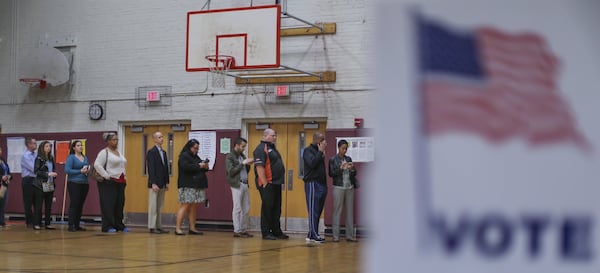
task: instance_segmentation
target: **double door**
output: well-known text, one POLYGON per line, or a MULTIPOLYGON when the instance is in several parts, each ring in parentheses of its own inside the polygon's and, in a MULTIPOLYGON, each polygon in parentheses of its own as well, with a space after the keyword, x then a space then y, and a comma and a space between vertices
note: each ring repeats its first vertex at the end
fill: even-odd
POLYGON ((180 151, 188 140, 189 125, 183 125, 186 129, 174 131, 172 125, 123 126, 124 134, 123 143, 125 155, 128 162, 126 168, 128 184, 126 188, 126 194, 125 211, 129 213, 139 213, 146 214, 148 207, 147 172, 145 164, 146 152, 155 145, 152 136, 154 132, 159 131, 163 134, 164 140, 162 147, 168 156, 169 169, 170 173, 170 189, 166 192, 165 201, 163 209, 163 213, 176 213, 179 207, 178 200, 177 181, 178 173, 177 162, 180 151))
MULTIPOLYGON (((302 179, 303 168, 302 159, 302 151, 312 140, 313 134, 317 131, 324 133, 325 129, 325 122, 318 123, 318 128, 313 124, 310 125, 310 129, 305 128, 305 123, 297 122, 299 123, 271 123, 269 127, 275 130, 277 134, 276 148, 281 155, 286 171, 285 180, 285 184, 282 188, 282 217, 281 226, 283 230, 302 231, 307 229, 307 210, 304 189, 304 183, 302 179)), ((260 213, 261 201, 259 192, 256 190, 254 169, 252 167, 249 175, 251 186, 250 194, 251 202, 250 216, 260 218, 260 213)), ((247 153, 249 157, 253 157, 252 154, 257 145, 261 140, 263 135, 264 129, 256 129, 256 123, 248 123, 248 149, 247 153)))

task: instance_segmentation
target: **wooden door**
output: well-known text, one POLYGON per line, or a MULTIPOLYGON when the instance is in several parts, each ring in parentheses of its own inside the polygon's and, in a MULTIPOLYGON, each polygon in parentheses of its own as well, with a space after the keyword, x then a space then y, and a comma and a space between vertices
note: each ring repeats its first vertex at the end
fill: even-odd
MULTIPOLYGON (((269 126, 277 132, 277 141, 276 146, 282 157, 286 170, 286 175, 285 184, 282 190, 282 229, 287 230, 302 231, 307 230, 307 212, 304 189, 304 183, 302 179, 302 167, 301 152, 312 140, 312 135, 317 131, 324 133, 325 129, 325 123, 319 123, 318 129, 304 129, 304 123, 295 122, 293 123, 273 123, 269 126)), ((260 217, 261 198, 258 192, 255 188, 255 175, 252 168, 249 175, 251 184, 251 206, 250 215, 254 217, 260 217)), ((251 157, 254 150, 262 138, 263 130, 255 130, 255 123, 248 123, 248 156, 251 157)))
POLYGON ((155 145, 151 136, 154 132, 159 131, 164 135, 164 141, 162 147, 167 153, 169 161, 170 174, 170 189, 166 193, 163 213, 176 213, 179 207, 178 201, 177 184, 177 165, 178 155, 188 139, 189 126, 185 126, 185 131, 173 131, 171 125, 146 125, 141 132, 131 132, 131 126, 124 126, 125 135, 124 138, 125 156, 127 160, 126 172, 127 176, 125 211, 129 213, 147 213, 148 205, 147 171, 145 164, 146 152, 155 145))

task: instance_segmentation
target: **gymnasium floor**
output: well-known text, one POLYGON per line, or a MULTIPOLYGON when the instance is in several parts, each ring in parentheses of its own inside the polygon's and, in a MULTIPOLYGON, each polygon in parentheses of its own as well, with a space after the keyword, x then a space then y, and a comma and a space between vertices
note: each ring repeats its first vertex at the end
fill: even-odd
POLYGON ((231 232, 215 231, 205 231, 203 236, 174 236, 172 227, 169 234, 150 234, 146 228, 134 227, 130 233, 121 233, 111 234, 101 233, 99 225, 86 225, 87 231, 79 232, 68 232, 65 225, 55 225, 58 229, 36 231, 26 228, 23 222, 12 222, 0 231, 0 272, 162 272, 242 272, 246 273, 257 272, 361 272, 360 253, 362 242, 355 243, 342 241, 334 244, 329 236, 325 244, 307 245, 302 234, 292 234, 289 240, 266 241, 261 239, 257 232, 254 238, 233 238, 231 232))

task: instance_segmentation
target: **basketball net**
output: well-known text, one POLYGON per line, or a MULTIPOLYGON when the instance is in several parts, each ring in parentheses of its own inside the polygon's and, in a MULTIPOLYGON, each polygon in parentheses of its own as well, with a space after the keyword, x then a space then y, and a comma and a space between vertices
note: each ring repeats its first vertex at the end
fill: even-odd
POLYGON ((205 57, 210 63, 209 69, 212 76, 212 86, 218 88, 225 88, 225 78, 229 71, 230 67, 234 65, 234 57, 226 55, 209 55, 205 57))

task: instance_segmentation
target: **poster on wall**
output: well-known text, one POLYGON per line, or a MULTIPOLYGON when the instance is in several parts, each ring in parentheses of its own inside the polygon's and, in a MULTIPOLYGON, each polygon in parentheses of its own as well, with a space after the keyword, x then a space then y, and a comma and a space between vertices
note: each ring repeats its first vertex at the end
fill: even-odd
POLYGON ((8 137, 7 140, 7 144, 6 159, 8 164, 10 168, 11 173, 21 173, 21 159, 23 155, 26 150, 25 142, 25 138, 21 137, 8 137))
POLYGON ((337 147, 337 143, 342 139, 348 141, 348 148, 345 156, 351 157, 353 162, 370 162, 374 161, 375 155, 375 150, 374 137, 336 137, 336 153, 338 153, 337 147))
POLYGON ((199 147, 198 156, 203 160, 209 159, 209 170, 213 170, 215 162, 216 154, 216 146, 217 141, 216 136, 216 131, 193 131, 189 133, 189 139, 197 139, 200 143, 199 147))
POLYGON ((64 164, 66 161, 69 155, 70 149, 70 141, 57 141, 56 144, 56 153, 55 162, 58 164, 64 164))
POLYGON ((227 154, 231 152, 231 139, 229 138, 221 138, 220 141, 220 153, 223 154, 227 154))

